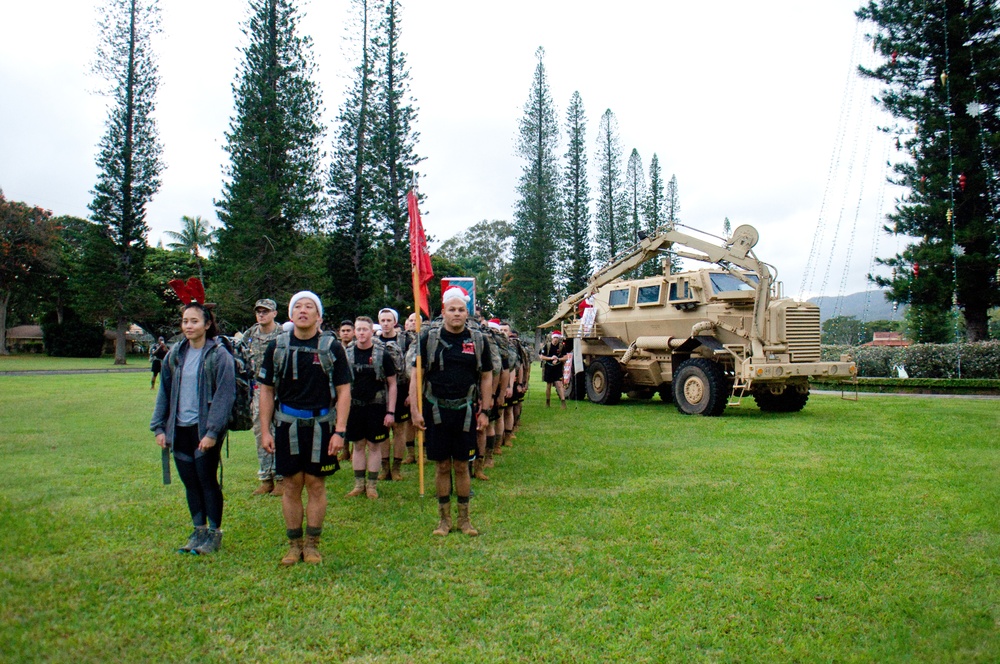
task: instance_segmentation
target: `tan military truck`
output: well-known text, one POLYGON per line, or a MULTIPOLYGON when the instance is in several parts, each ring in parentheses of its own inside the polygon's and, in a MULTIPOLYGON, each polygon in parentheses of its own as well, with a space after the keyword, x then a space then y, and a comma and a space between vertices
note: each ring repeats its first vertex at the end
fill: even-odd
POLYGON ((560 325, 564 335, 575 343, 574 359, 585 367, 585 380, 573 382, 577 395, 584 389, 592 403, 616 404, 624 392, 633 398, 651 398, 657 391, 664 401, 672 400, 683 414, 720 415, 729 403, 738 403, 743 396, 751 394, 762 411, 799 412, 808 401, 810 377, 854 379, 857 368, 849 356, 841 356, 839 362, 820 362, 820 311, 816 305, 783 297, 774 272, 752 252, 759 235, 752 226, 737 227, 729 241, 712 242, 669 228, 646 238, 594 275, 585 289, 567 298, 542 329, 560 325), (702 269, 669 274, 669 260, 662 260, 662 275, 628 280, 620 278, 649 260, 661 258, 665 252, 712 265, 702 269), (590 303, 591 314, 577 305, 590 303))

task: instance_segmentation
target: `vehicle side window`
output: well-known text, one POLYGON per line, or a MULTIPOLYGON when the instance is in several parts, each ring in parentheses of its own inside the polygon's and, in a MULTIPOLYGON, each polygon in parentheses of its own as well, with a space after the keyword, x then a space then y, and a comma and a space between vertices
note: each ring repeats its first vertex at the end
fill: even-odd
POLYGON ((659 304, 660 302, 661 285, 652 285, 650 286, 643 286, 638 288, 637 299, 637 304, 640 305, 659 304))
POLYGON ((609 297, 609 306, 613 308, 618 307, 625 307, 630 306, 630 288, 620 289, 611 291, 609 297))
POLYGON ((690 299, 690 295, 688 283, 686 280, 681 282, 677 282, 671 283, 670 288, 669 298, 671 301, 684 300, 690 299))

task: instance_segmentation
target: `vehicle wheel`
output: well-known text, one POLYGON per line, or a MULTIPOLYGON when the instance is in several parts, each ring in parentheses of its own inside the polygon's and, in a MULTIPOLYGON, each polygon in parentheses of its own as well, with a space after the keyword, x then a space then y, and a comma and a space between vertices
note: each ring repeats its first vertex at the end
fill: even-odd
POLYGON ((587 377, 586 384, 587 395, 592 402, 604 405, 612 405, 617 403, 621 400, 623 381, 623 375, 621 367, 617 361, 611 357, 602 356, 593 359, 586 372, 587 377))
POLYGON ((673 379, 675 405, 682 414, 698 414, 708 416, 720 416, 727 404, 728 396, 726 389, 727 381, 721 367, 716 363, 704 358, 692 358, 681 363, 673 379))
POLYGON ((781 394, 773 394, 769 389, 755 390, 753 396, 760 410, 766 412, 797 412, 802 410, 807 403, 809 395, 808 390, 801 392, 793 386, 787 386, 781 394))
POLYGON ((583 372, 574 374, 566 390, 566 396, 567 400, 576 400, 581 401, 585 400, 587 395, 586 384, 586 374, 583 372))
POLYGON ((638 388, 640 389, 631 390, 626 393, 629 399, 640 400, 650 400, 656 392, 653 388, 638 388))

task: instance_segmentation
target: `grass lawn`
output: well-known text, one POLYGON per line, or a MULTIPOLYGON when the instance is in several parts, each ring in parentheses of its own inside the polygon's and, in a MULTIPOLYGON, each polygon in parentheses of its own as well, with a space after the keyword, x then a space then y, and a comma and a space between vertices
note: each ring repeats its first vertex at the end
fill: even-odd
POLYGON ((153 400, 146 374, 0 377, 0 515, 6 543, 0 555, 0 660, 57 662, 266 661, 325 662, 524 662, 1000 661, 1000 403, 989 401, 862 397, 857 404, 818 394, 799 415, 763 414, 748 401, 720 418, 685 417, 657 400, 608 407, 571 403, 568 410, 545 409, 539 384, 530 391, 522 431, 485 482, 474 483, 473 520, 482 536, 435 538, 436 500, 418 497, 415 465, 402 483, 380 483, 380 501, 342 499, 352 482, 349 470, 331 477, 322 566, 278 567, 286 546, 278 499, 254 497, 256 459, 251 433, 234 434, 225 468, 226 532, 221 553, 202 558, 174 553, 190 531, 180 481, 165 487, 160 483, 159 452, 147 428, 153 400))
POLYGON ((72 358, 52 357, 42 354, 18 354, 14 355, 0 355, 0 372, 13 371, 58 370, 99 369, 114 370, 140 368, 150 371, 150 364, 146 356, 132 355, 127 356, 127 363, 124 367, 114 365, 114 356, 108 355, 98 358, 72 358))

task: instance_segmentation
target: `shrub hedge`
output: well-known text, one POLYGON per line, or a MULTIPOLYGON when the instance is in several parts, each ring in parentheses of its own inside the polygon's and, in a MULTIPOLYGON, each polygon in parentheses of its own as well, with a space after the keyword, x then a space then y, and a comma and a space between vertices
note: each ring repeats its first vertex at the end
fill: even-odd
POLYGON ((824 361, 837 361, 842 353, 850 353, 857 364, 859 377, 896 378, 895 365, 903 366, 910 378, 971 379, 1000 379, 1000 341, 983 342, 952 344, 915 344, 908 347, 851 346, 823 346, 822 355, 824 361))

